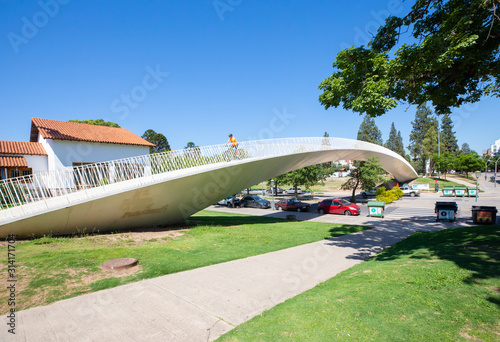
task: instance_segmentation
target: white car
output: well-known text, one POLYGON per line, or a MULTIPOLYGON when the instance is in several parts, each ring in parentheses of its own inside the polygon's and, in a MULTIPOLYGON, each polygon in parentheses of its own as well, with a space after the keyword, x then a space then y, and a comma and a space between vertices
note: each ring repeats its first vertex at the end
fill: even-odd
MULTIPOLYGON (((290 195, 295 194, 295 189, 296 188, 292 187, 290 188, 286 190, 285 189, 285 193, 290 195)), ((302 192, 301 188, 297 188, 297 194, 302 194, 302 192)))
MULTIPOLYGON (((215 204, 226 206, 229 207, 232 207, 232 196, 230 196, 226 198, 221 200, 215 204)), ((235 206, 239 206, 240 204, 240 199, 236 197, 234 201, 235 206)))
POLYGON ((418 189, 413 189, 407 184, 405 184, 400 188, 403 192, 405 197, 406 196, 414 197, 416 196, 420 196, 420 190, 418 189))
POLYGON ((360 192, 360 194, 363 198, 372 197, 376 196, 376 190, 374 189, 370 190, 365 190, 360 192))

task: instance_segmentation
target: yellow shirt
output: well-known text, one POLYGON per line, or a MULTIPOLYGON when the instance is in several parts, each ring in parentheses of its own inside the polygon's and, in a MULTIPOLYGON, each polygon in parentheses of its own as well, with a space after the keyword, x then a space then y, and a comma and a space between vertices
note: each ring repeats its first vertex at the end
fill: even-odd
POLYGON ((228 141, 229 144, 229 142, 233 144, 233 146, 237 144, 238 143, 236 139, 235 140, 234 136, 231 136, 228 141))

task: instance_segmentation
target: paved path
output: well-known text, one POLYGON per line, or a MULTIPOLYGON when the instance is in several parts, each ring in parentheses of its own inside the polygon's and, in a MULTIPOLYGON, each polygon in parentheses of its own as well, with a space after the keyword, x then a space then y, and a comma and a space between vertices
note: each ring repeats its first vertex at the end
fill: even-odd
MULTIPOLYGON (((399 241, 418 230, 435 230, 471 224, 470 216, 465 215, 454 222, 435 222, 431 220, 403 220, 399 217, 373 218, 365 216, 319 215, 315 213, 297 213, 297 218, 326 222, 363 224, 375 227, 371 230, 252 257, 151 279, 61 301, 45 306, 30 309, 16 313, 16 335, 9 334, 5 314, 0 321, 0 341, 86 341, 210 341, 266 310, 319 284, 399 241)), ((428 194, 419 199, 405 199, 392 206, 398 210, 411 210, 415 208, 425 208, 426 217, 436 200, 443 200, 435 194, 428 194)), ((214 210, 282 217, 291 213, 246 208, 236 209, 213 207, 214 210)), ((469 205, 473 199, 461 199, 461 205, 469 205)), ((485 204, 499 199, 482 199, 485 204)))

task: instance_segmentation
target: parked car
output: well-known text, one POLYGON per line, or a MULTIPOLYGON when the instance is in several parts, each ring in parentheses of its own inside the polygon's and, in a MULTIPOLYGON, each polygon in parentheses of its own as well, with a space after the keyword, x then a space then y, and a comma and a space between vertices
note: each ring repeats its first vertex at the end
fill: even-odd
POLYGON ((266 209, 266 208, 270 208, 271 206, 270 202, 258 196, 245 196, 239 203, 240 207, 250 207, 266 209))
MULTIPOLYGON (((284 191, 286 194, 290 195, 295 194, 295 187, 292 187, 284 191)), ((302 192, 301 188, 297 188, 297 194, 302 194, 302 192)))
POLYGON ((365 190, 360 192, 360 195, 364 197, 362 198, 372 197, 376 196, 376 190, 374 189, 370 190, 365 190))
POLYGON ((267 195, 268 194, 272 194, 273 192, 275 196, 277 194, 281 194, 283 193, 283 189, 279 187, 277 187, 276 191, 275 188, 270 188, 266 190, 267 195))
POLYGON ((321 214, 330 213, 334 214, 353 215, 360 215, 360 207, 357 205, 343 199, 326 199, 319 203, 317 210, 321 214))
MULTIPOLYGON (((221 200, 215 204, 222 205, 229 207, 232 207, 232 196, 230 196, 226 198, 221 200)), ((239 206, 240 204, 240 199, 236 197, 235 198, 234 202, 235 206, 239 206)))
POLYGON ((298 212, 305 211, 309 211, 310 207, 311 206, 307 203, 302 202, 294 198, 284 198, 286 199, 282 199, 276 203, 275 204, 275 208, 278 210, 294 210, 298 212))
POLYGON ((403 192, 405 197, 406 196, 412 196, 410 197, 420 196, 420 190, 418 189, 413 189, 407 184, 405 184, 400 188, 403 192))

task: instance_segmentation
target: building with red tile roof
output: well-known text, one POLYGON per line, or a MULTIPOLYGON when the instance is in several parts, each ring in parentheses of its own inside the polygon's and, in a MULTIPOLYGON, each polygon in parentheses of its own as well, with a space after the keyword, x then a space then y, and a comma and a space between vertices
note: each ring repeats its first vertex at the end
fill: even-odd
POLYGON ((30 140, 32 142, 38 142, 40 136, 45 139, 75 141, 101 143, 146 146, 151 147, 156 146, 124 128, 120 128, 77 123, 36 118, 32 118, 32 122, 30 140))
POLYGON ((10 141, 0 141, 0 179, 10 178, 27 175, 36 172, 48 171, 68 167, 76 167, 88 164, 149 154, 149 148, 156 146, 126 129, 120 128, 36 118, 32 118, 30 140, 29 142, 10 141))

